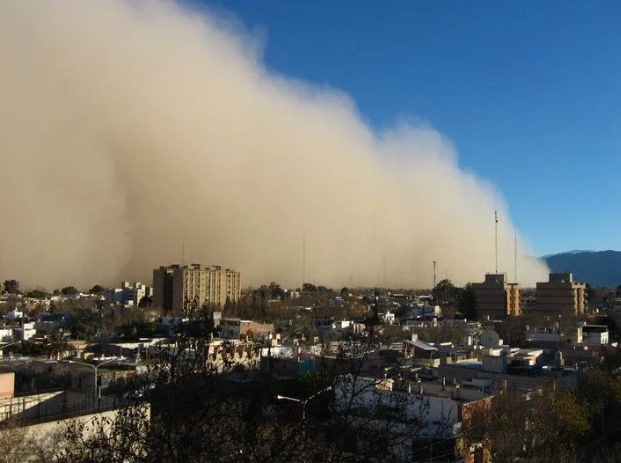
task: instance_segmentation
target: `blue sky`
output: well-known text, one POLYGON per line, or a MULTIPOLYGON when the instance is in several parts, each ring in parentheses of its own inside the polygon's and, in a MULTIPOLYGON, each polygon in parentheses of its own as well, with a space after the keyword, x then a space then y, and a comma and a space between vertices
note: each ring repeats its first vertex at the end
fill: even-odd
POLYGON ((206 1, 210 8, 232 15, 253 35, 264 40, 263 63, 277 73, 316 84, 337 88, 350 95, 364 120, 376 129, 392 126, 402 118, 428 123, 455 144, 461 167, 493 182, 505 198, 513 221, 538 255, 578 249, 621 249, 621 1, 369 1, 363 0, 337 1, 206 1))

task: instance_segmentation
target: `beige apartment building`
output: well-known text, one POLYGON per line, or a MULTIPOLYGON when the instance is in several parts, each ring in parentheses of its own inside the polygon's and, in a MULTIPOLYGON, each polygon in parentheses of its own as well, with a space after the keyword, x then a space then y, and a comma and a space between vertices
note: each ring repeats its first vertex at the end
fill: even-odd
POLYGON ((239 302, 241 295, 241 289, 240 272, 216 266, 204 266, 199 264, 163 266, 153 271, 154 304, 176 314, 186 314, 205 305, 223 307, 227 302, 234 303, 239 302))
POLYGON ((484 283, 473 283, 472 287, 475 293, 477 305, 477 312, 480 319, 499 319, 521 314, 520 299, 520 288, 518 283, 507 283, 505 274, 486 274, 484 283))
POLYGON ((557 316, 561 315, 574 316, 579 316, 585 314, 586 308, 586 300, 585 296, 586 288, 586 283, 573 282, 573 275, 570 273, 549 273, 549 282, 538 282, 536 285, 536 311, 543 314, 557 316))

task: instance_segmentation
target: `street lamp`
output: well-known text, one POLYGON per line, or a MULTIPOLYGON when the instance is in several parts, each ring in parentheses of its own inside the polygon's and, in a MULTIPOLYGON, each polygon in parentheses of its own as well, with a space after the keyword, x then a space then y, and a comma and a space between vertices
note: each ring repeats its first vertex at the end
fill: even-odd
MULTIPOLYGON (((304 455, 306 451, 306 406, 308 402, 315 398, 319 395, 327 391, 332 390, 332 386, 328 386, 307 398, 303 400, 291 397, 279 395, 275 396, 279 400, 285 400, 298 403, 302 405, 302 430, 303 444, 302 455, 304 455)), ((306 461, 305 457, 302 461, 306 461)))
POLYGON ((312 395, 306 399, 303 400, 295 398, 284 396, 278 395, 275 397, 279 400, 286 400, 299 403, 302 405, 302 418, 303 424, 305 424, 306 418, 306 407, 307 403, 319 395, 327 391, 332 390, 332 386, 328 386, 312 395))
POLYGON ((67 363, 73 363, 88 366, 94 369, 95 389, 95 394, 100 400, 101 396, 101 390, 98 386, 98 376, 97 372, 99 367, 113 362, 117 362, 117 359, 112 359, 99 363, 98 365, 94 365, 89 363, 72 360, 67 361, 67 363))

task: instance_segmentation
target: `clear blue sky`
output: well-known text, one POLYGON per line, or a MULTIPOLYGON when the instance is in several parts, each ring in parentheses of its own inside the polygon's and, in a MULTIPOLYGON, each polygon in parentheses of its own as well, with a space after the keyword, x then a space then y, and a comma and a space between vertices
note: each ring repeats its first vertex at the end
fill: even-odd
POLYGON ((215 0, 206 2, 210 8, 231 12, 251 33, 265 38, 264 64, 277 73, 340 89, 352 96, 363 118, 374 128, 389 126, 402 117, 426 121, 454 143, 460 155, 460 165, 495 184, 506 199, 512 219, 538 255, 578 249, 621 249, 621 0, 596 1, 430 1, 341 0, 337 1, 215 0))

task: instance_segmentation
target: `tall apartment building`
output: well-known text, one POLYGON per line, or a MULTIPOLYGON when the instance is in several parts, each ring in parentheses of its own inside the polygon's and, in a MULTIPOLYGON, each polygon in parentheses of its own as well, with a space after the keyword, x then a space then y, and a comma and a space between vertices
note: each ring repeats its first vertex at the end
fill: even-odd
POLYGON ((241 292, 240 272, 216 266, 209 267, 197 264, 186 266, 174 265, 161 267, 153 271, 154 304, 174 313, 179 314, 186 314, 196 307, 200 308, 204 305, 224 306, 227 301, 235 303, 240 300, 241 292))
POLYGON ((172 296, 173 290, 172 286, 173 278, 173 274, 175 270, 181 268, 177 265, 173 265, 169 266, 162 266, 158 269, 153 269, 153 303, 156 307, 160 307, 167 311, 172 311, 172 296))
POLYGON ((549 282, 538 282, 536 285, 536 311, 544 314, 557 316, 560 315, 574 316, 584 315, 586 308, 586 300, 585 296, 586 284, 573 281, 573 275, 570 273, 549 273, 549 282))
POLYGON ((486 274, 484 283, 473 283, 472 287, 475 293, 477 306, 477 311, 479 318, 484 319, 488 318, 493 319, 505 318, 509 315, 521 315, 520 298, 520 288, 518 283, 507 283, 505 274, 486 274))

